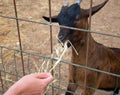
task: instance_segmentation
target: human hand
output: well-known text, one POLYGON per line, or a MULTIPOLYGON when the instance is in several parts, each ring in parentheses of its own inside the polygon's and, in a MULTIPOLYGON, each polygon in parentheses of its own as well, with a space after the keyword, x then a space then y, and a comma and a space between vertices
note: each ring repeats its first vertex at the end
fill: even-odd
POLYGON ((47 73, 37 73, 33 74, 27 75, 22 78, 18 81, 10 88, 8 90, 4 95, 41 95, 46 89, 47 85, 53 81, 53 78, 51 74, 47 73))

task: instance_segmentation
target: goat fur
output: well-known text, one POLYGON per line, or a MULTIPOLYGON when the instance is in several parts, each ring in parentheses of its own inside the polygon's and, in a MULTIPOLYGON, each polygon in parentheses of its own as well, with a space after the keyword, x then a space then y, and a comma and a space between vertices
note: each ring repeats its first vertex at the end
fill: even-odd
MULTIPOLYGON (((118 48, 112 48, 108 47, 96 42, 92 36, 91 33, 87 33, 82 31, 72 30, 67 29, 63 28, 60 28, 60 31, 58 36, 62 42, 68 38, 72 43, 76 49, 79 55, 76 55, 75 51, 73 50, 72 49, 72 54, 71 61, 76 64, 80 64, 81 65, 86 66, 86 54, 87 46, 88 34, 89 36, 89 44, 88 59, 87 63, 88 62, 87 66, 93 68, 117 74, 120 74, 120 49, 118 48), (67 37, 64 37, 65 36, 67 37)), ((76 67, 72 65, 69 65, 69 84, 67 88, 67 89, 69 92, 66 92, 66 95, 74 95, 70 92, 72 92, 74 93, 77 88, 82 89, 83 89, 82 94, 83 95, 93 95, 93 94, 95 91, 91 89, 87 88, 90 87, 106 90, 113 90, 117 87, 120 87, 120 78, 102 73, 97 72, 83 69, 83 68, 76 67), (84 86, 78 86, 78 84, 82 85, 84 86)), ((76 7, 78 6, 74 4, 69 7, 62 8, 61 11, 58 16, 54 16, 52 19, 52 21, 57 22, 59 22, 60 25, 64 25, 69 26, 70 23, 74 24, 72 27, 83 29, 87 29, 89 28, 88 23, 89 13, 89 9, 87 10, 76 7), (69 24, 66 24, 64 20, 71 21, 67 19, 70 17, 68 16, 69 12, 68 10, 71 10, 70 13, 71 14, 75 15, 74 21, 72 22, 69 22, 69 24), (74 14, 76 10, 81 10, 77 12, 74 14), (68 17, 66 19, 66 13, 68 17), (80 14, 78 17, 78 13, 80 14), (72 12, 74 13, 71 13, 72 12)), ((94 14, 102 8, 108 1, 109 0, 107 0, 101 4, 97 6, 93 7, 92 14, 92 15, 94 14)), ((42 17, 46 20, 49 21, 49 18, 47 17, 42 17)), ((74 19, 70 20, 72 21, 74 19)))

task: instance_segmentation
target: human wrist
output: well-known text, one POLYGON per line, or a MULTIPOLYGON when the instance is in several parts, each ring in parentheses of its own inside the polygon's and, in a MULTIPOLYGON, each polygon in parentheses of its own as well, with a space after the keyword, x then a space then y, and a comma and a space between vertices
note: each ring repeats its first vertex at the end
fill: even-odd
POLYGON ((22 95, 19 93, 21 93, 19 88, 17 86, 13 86, 9 88, 3 95, 22 95))

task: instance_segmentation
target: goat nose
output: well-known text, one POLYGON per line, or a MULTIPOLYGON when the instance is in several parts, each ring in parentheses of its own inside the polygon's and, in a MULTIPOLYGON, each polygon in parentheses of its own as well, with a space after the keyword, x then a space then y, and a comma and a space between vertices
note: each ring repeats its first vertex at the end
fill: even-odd
POLYGON ((63 36, 61 35, 57 37, 60 39, 62 39, 63 36))

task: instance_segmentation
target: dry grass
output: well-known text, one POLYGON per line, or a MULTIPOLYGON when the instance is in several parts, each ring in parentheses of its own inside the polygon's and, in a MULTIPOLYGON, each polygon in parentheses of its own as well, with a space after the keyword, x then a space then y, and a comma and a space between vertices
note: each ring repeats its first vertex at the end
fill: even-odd
MULTIPOLYGON (((50 45, 49 26, 46 26, 38 24, 30 23, 21 21, 19 22, 20 26, 20 30, 23 50, 30 52, 43 54, 46 55, 51 56, 50 49, 50 45)), ((113 34, 120 35, 119 29, 120 30, 119 24, 120 26, 120 0, 109 0, 108 4, 98 13, 92 18, 92 30, 106 32, 113 34)), ((18 14, 19 18, 22 18, 30 20, 40 21, 45 22, 42 18, 43 15, 49 16, 48 2, 47 0, 43 2, 43 0, 35 0, 37 1, 31 0, 16 0, 17 2, 17 6, 18 14)), ((16 27, 16 22, 17 21, 8 19, 2 18, 0 16, 0 46, 5 46, 10 48, 19 49, 18 40, 18 35, 16 27)), ((45 72, 47 72, 49 65, 50 60, 45 59, 40 57, 24 54, 25 68, 28 69, 28 63, 27 61, 30 56, 29 62, 30 62, 30 71, 26 70, 27 73, 38 72, 40 71, 40 66, 43 71, 44 65, 46 68, 45 72), (43 67, 42 69, 42 64, 40 63, 43 63, 43 67)), ((13 62, 14 62, 14 57, 13 57, 15 52, 7 49, 3 49, 3 55, 5 66, 5 70, 9 71, 16 74, 14 69, 15 65, 13 62)), ((13 0, 0 0, 0 14, 8 16, 14 16, 14 13, 13 0)), ((95 34, 93 34, 95 40, 108 46, 115 47, 120 47, 120 42, 118 38, 114 38, 95 34)), ((59 4, 57 0, 52 0, 52 15, 53 15, 57 14, 60 10, 61 6, 63 5, 65 1, 63 0, 59 0, 59 4)), ((61 80, 65 80, 67 83, 68 77, 68 65, 64 64, 59 64, 61 68, 60 74, 61 78, 61 80)), ((53 27, 53 44, 54 50, 55 50, 56 45, 58 42, 56 38, 57 34, 58 34, 59 28, 53 27)), ((16 53, 16 57, 18 72, 20 73, 17 75, 22 75, 22 71, 20 57, 20 53, 16 53)), ((69 61, 70 61, 71 52, 69 48, 66 53, 62 59, 69 61)), ((16 80, 16 78, 14 78, 10 75, 5 74, 7 75, 6 76, 2 78, 9 82, 16 80)), ((89 0, 83 0, 82 5, 82 7, 87 8, 89 7, 89 0)), ((104 0, 93 0, 94 5, 95 4, 99 3, 104 0)), ((62 83, 60 84, 61 88, 65 88, 66 90, 66 84, 62 83)), ((57 52, 59 51, 53 51, 57 53, 53 57, 57 56, 61 54, 61 53, 57 52)), ((54 70, 56 72, 60 71, 58 69, 58 65, 54 70)), ((74 1, 75 0, 69 0, 71 5, 74 1)), ((0 65, 2 64, 2 60, 0 57, 0 65)), ((55 76, 58 76, 58 73, 56 73, 55 72, 55 76)), ((95 94, 99 95, 99 93, 95 94)), ((103 95, 107 95, 109 94, 105 94, 103 95)), ((63 92, 60 93, 64 93, 64 90, 63 92)))

